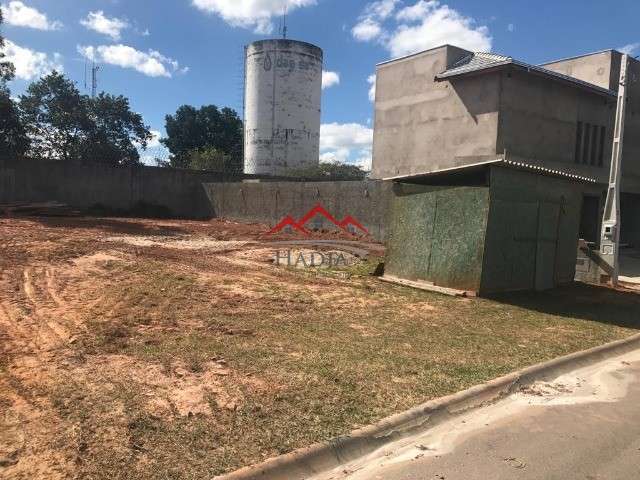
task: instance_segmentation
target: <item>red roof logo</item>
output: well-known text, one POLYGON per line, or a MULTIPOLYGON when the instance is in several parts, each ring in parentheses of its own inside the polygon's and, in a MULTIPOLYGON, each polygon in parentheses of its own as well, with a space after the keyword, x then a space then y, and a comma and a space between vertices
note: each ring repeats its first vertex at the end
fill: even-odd
POLYGON ((310 210, 297 222, 291 215, 287 215, 284 219, 268 232, 268 234, 274 234, 283 230, 284 228, 289 227, 302 233, 307 235, 311 232, 305 227, 308 222, 318 215, 323 217, 340 229, 350 233, 349 227, 360 230, 367 235, 369 234, 368 230, 351 215, 347 215, 343 220, 339 221, 328 212, 321 204, 317 204, 310 210))

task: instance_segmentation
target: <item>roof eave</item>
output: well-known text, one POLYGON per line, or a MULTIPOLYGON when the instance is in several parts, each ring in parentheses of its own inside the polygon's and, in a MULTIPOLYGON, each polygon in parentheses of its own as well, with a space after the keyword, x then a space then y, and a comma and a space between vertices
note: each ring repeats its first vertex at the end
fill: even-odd
POLYGON ((511 66, 527 72, 561 82, 567 85, 607 97, 613 98, 617 97, 616 92, 591 84, 544 69, 540 67, 522 63, 515 60, 493 64, 487 67, 452 73, 447 74, 446 72, 436 75, 435 81, 443 81, 459 77, 477 75, 489 73, 511 66))
POLYGON ((455 72, 451 73, 444 72, 435 76, 436 81, 443 81, 448 79, 453 78, 464 76, 470 76, 476 74, 484 74, 499 70, 507 66, 512 64, 512 61, 504 61, 506 62, 495 63, 485 67, 481 68, 470 69, 466 71, 455 72))
POLYGON ((571 86, 609 97, 617 97, 617 92, 603 88, 591 83, 550 70, 537 66, 528 64, 514 60, 513 65, 522 70, 552 79, 556 80, 571 86))
POLYGON ((436 170, 428 171, 412 174, 407 174, 390 177, 382 178, 383 181, 405 181, 422 178, 466 171, 474 168, 487 166, 489 165, 504 162, 502 157, 470 164, 460 165, 436 170))

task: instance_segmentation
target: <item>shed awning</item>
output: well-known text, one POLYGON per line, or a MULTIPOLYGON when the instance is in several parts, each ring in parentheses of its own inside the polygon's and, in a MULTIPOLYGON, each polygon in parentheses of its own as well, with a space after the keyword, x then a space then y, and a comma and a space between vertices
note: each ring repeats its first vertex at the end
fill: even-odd
POLYGON ((501 158, 497 158, 476 163, 422 172, 383 178, 383 180, 392 181, 410 181, 424 179, 431 177, 444 176, 448 174, 469 173, 476 171, 480 171, 492 165, 524 170, 542 175, 560 177, 570 180, 588 183, 598 183, 597 179, 568 171, 548 168, 535 164, 501 158))

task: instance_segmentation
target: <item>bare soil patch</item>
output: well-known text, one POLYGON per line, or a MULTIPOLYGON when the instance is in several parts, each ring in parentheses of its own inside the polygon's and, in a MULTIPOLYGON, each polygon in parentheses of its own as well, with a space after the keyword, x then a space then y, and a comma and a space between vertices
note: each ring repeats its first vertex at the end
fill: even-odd
MULTIPOLYGON (((630 335, 639 327, 640 294, 578 285, 554 292, 505 296, 492 300, 451 298, 382 283, 367 274, 377 265, 375 259, 338 272, 279 268, 270 261, 271 247, 262 244, 267 227, 222 221, 203 222, 81 218, 0 219, 0 478, 180 479, 207 478, 343 433, 419 403, 533 363, 630 335)), ((335 234, 316 233, 315 238, 341 238, 335 234)))

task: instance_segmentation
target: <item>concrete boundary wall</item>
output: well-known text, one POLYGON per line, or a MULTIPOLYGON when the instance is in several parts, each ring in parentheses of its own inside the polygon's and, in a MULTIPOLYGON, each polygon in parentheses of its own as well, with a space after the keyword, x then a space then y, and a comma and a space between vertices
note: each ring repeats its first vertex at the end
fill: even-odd
MULTIPOLYGON (((388 207, 391 197, 391 185, 385 182, 377 181, 296 182, 287 181, 253 182, 246 182, 230 183, 219 182, 206 184, 205 188, 215 216, 242 221, 267 223, 274 226, 289 214, 297 221, 316 205, 320 204, 339 221, 350 215, 360 222, 376 240, 383 240, 385 235, 385 226, 387 222, 388 207)), ((321 221, 321 217, 317 217, 307 225, 319 228, 330 227, 327 221, 321 221)))
POLYGON ((0 203, 57 201, 79 209, 87 209, 98 206, 123 213, 134 210, 142 204, 163 208, 170 216, 190 218, 209 218, 214 215, 203 187, 204 182, 220 181, 224 178, 223 174, 216 173, 143 166, 127 167, 115 167, 98 163, 81 163, 62 161, 0 159, 0 203))
MULTIPOLYGON (((101 206, 106 212, 140 214, 140 207, 152 207, 152 211, 164 211, 166 215, 181 218, 208 218, 223 217, 233 220, 266 223, 274 226, 288 214, 299 220, 310 209, 320 202, 338 221, 350 214, 365 226, 374 238, 382 240, 384 235, 388 203, 392 186, 379 181, 312 182, 266 176, 251 175, 231 176, 219 173, 145 166, 115 167, 99 163, 80 163, 67 161, 16 159, 0 159, 0 204, 56 201, 84 211, 101 206)), ((321 228, 329 225, 318 218, 308 226, 321 228)))

